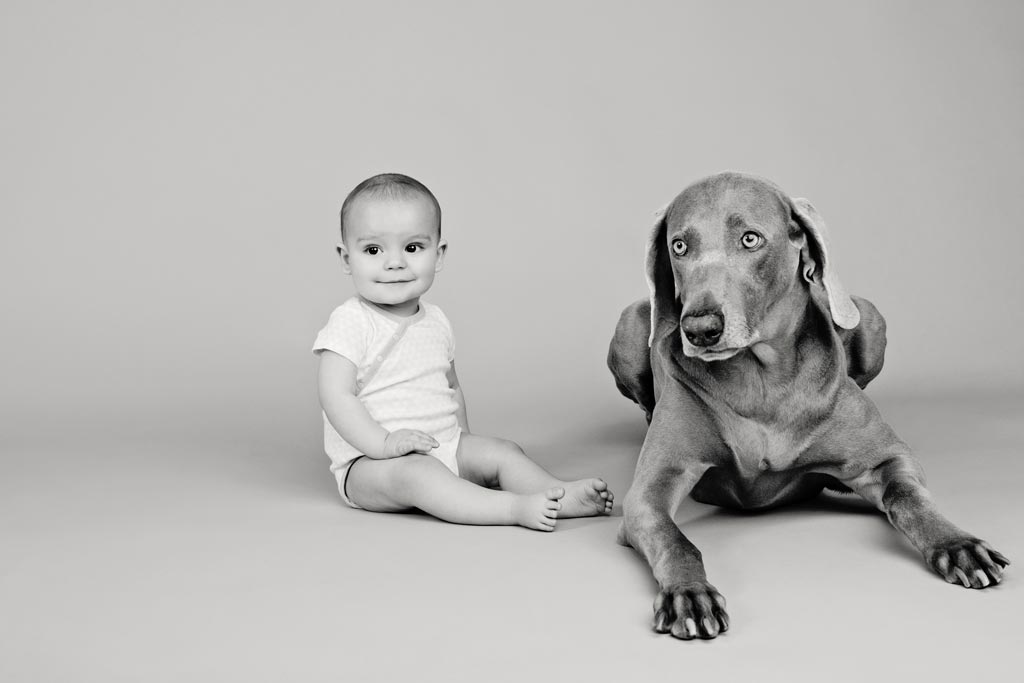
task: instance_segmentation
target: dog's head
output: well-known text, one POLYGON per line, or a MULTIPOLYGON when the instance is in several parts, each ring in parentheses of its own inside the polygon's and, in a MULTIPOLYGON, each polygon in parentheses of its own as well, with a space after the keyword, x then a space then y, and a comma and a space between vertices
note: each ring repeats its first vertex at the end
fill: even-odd
POLYGON ((723 360, 777 333, 786 320, 785 301, 792 301, 795 287, 824 286, 834 323, 848 330, 859 324, 859 311, 839 281, 829 255, 824 221, 807 200, 790 198, 775 185, 763 179, 738 173, 721 173, 695 183, 678 195, 657 217, 648 245, 646 269, 651 295, 652 341, 660 320, 679 326, 685 355, 708 361, 723 360))

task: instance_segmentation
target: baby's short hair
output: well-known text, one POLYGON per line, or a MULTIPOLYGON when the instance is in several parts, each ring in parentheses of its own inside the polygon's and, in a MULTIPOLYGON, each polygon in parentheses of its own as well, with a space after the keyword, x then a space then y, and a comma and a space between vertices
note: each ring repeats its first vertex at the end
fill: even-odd
POLYGON ((418 196, 422 196, 428 199, 434 208, 437 219, 438 239, 441 233, 441 208, 435 196, 425 185, 411 177, 397 173, 382 173, 369 178, 358 184, 348 195, 344 201, 340 213, 340 224, 342 241, 345 236, 345 220, 353 203, 361 197, 385 200, 392 200, 409 199, 418 196))

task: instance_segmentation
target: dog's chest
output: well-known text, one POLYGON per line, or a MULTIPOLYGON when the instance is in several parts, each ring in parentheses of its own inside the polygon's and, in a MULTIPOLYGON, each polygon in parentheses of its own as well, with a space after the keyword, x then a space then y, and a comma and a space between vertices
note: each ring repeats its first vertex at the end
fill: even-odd
POLYGON ((720 422, 721 436, 733 455, 735 467, 745 479, 755 479, 763 473, 783 471, 793 468, 796 461, 807 448, 807 440, 798 436, 788 425, 761 421, 734 415, 731 419, 720 422))

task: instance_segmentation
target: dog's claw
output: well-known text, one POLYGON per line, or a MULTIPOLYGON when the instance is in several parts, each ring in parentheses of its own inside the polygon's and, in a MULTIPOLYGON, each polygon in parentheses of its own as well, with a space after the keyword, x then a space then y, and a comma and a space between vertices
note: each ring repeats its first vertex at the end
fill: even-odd
POLYGON ((664 593, 659 593, 655 601, 654 610, 655 612, 653 624, 653 629, 659 633, 668 633, 671 628, 671 624, 673 620, 673 613, 671 608, 671 604, 664 593))
POLYGON ((724 609, 725 600, 709 583, 698 581, 668 587, 660 591, 655 600, 653 629, 659 633, 669 633, 678 639, 691 640, 696 638, 711 639, 728 630, 729 622, 724 609))
POLYGON ((697 634, 697 630, 695 622, 692 618, 687 618, 684 623, 687 638, 694 638, 697 634))
POLYGON ((1009 564, 1007 558, 983 541, 968 537, 954 540, 932 549, 926 556, 929 565, 949 583, 961 585, 968 588, 981 589, 997 585, 1003 580, 1003 568, 1009 564))
POLYGON ((952 576, 950 571, 949 562, 949 557, 943 553, 935 559, 934 566, 937 572, 944 577, 947 581, 951 581, 952 576))
POLYGON ((671 618, 668 612, 662 610, 658 610, 655 615, 653 627, 654 630, 659 633, 668 633, 670 630, 670 626, 671 618))
POLYGON ((978 544, 986 551, 993 561, 1002 567, 1008 566, 1011 564, 1010 560, 990 546, 987 542, 982 541, 978 544))

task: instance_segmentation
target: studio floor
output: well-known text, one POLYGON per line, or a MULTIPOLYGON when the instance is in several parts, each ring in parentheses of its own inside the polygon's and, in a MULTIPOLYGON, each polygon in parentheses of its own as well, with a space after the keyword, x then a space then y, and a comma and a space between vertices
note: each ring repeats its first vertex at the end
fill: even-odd
MULTIPOLYGON (((875 397, 883 413, 924 462, 932 492, 947 516, 1016 560, 1000 587, 979 591, 949 586, 926 570, 918 555, 881 515, 846 496, 764 514, 741 516, 687 501, 677 518, 705 556, 709 578, 728 599, 733 629, 713 642, 680 642, 650 631, 654 583, 639 556, 614 542, 622 510, 609 517, 563 521, 554 533, 450 525, 421 515, 381 515, 348 509, 339 501, 315 437, 295 434, 316 421, 266 422, 261 433, 234 440, 214 429, 171 438, 96 424, 58 434, 22 423, 4 435, 0 487, 0 679, 6 681, 525 681, 759 680, 764 681, 998 680, 1018 669, 1024 605, 1023 397, 875 397)), ((602 475, 621 498, 629 485, 645 427, 639 411, 617 410, 568 416, 558 425, 519 425, 511 435, 550 470, 565 477, 602 475)))

